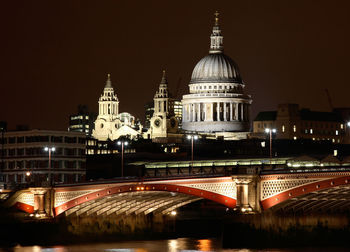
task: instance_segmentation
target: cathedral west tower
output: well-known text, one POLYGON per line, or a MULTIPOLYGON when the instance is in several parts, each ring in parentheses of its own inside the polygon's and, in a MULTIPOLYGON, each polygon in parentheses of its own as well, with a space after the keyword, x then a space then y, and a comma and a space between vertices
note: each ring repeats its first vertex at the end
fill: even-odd
POLYGON ((116 139, 115 132, 120 126, 120 121, 118 117, 119 109, 119 101, 112 85, 110 74, 108 74, 106 83, 103 92, 100 97, 98 102, 99 106, 99 114, 95 122, 95 128, 92 134, 93 137, 99 140, 105 140, 109 139, 113 140, 116 139))
POLYGON ((168 90, 168 84, 165 71, 163 71, 163 75, 159 87, 154 96, 154 112, 152 117, 150 121, 150 129, 148 133, 152 139, 159 138, 164 138, 169 137, 169 133, 176 133, 178 129, 178 122, 175 116, 174 111, 174 99, 170 98, 168 90))

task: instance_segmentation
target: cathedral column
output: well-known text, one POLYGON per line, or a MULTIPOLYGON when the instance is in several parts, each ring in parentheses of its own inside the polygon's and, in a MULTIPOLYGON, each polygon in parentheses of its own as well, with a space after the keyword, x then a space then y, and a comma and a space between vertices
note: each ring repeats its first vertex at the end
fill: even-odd
POLYGON ((239 115, 238 111, 239 103, 235 103, 235 120, 238 121, 239 121, 238 115, 239 115))
POLYGON ((200 105, 202 104, 198 103, 197 104, 197 121, 201 121, 201 106, 200 105))
POLYGON ((186 115, 187 117, 185 110, 185 105, 183 105, 182 110, 182 120, 185 121, 186 121, 186 115))
POLYGON ((227 121, 227 115, 226 117, 227 110, 226 112, 227 108, 226 110, 227 103, 225 101, 223 104, 223 120, 226 121, 227 121))
POLYGON ((244 121, 244 103, 242 103, 241 106, 241 121, 244 121))
POLYGON ((220 102, 217 102, 217 121, 220 121, 220 102))
POLYGON ((207 121, 207 103, 203 103, 203 121, 207 121))
POLYGON ((230 121, 233 121, 233 105, 231 101, 230 104, 230 121))
POLYGON ((214 116, 212 115, 214 115, 213 112, 214 112, 213 109, 213 103, 210 103, 210 121, 213 121, 214 116))
POLYGON ((195 115, 196 117, 195 110, 195 103, 193 103, 192 106, 192 122, 194 122, 196 121, 195 118, 196 120, 195 115))
POLYGON ((245 112, 246 114, 246 121, 249 122, 250 111, 249 110, 249 104, 246 104, 246 108, 245 106, 246 110, 245 112))

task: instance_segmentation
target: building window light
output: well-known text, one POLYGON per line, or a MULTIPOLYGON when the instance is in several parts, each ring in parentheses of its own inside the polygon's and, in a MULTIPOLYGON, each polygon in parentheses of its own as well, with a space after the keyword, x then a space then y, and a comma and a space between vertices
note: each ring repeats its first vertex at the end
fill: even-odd
POLYGON ((295 136, 292 138, 295 140, 297 140, 297 137, 295 136))
POLYGON ((310 134, 313 134, 313 129, 310 129, 310 134))
POLYGON ((285 127, 286 126, 282 125, 282 132, 285 132, 285 127))
POLYGON ((315 138, 312 138, 313 141, 315 141, 315 138))
POLYGON ((340 124, 340 128, 343 129, 344 129, 344 124, 340 124))
POLYGON ((336 150, 334 150, 333 155, 336 156, 338 155, 338 151, 336 150))
POLYGON ((336 130, 335 133, 337 136, 339 134, 338 130, 336 130))
POLYGON ((306 135, 308 132, 308 130, 306 128, 305 131, 306 135))
POLYGON ((293 132, 296 132, 296 125, 293 125, 293 132))

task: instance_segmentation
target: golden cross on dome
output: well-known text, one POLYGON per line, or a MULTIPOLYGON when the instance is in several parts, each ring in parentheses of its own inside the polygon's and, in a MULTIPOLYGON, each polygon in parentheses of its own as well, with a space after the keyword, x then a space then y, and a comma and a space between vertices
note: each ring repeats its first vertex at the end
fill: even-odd
POLYGON ((217 11, 214 13, 215 17, 215 25, 218 25, 219 23, 219 19, 218 15, 219 17, 219 12, 217 11))

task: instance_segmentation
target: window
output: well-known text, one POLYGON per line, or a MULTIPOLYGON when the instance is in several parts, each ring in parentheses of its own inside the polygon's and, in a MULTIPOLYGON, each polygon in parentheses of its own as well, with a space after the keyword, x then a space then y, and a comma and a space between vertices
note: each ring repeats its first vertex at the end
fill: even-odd
POLYGON ((296 132, 296 125, 293 125, 293 132, 296 132))
POLYGON ((339 135, 339 133, 337 129, 335 132, 336 135, 339 135))
POLYGON ((23 136, 21 137, 17 137, 17 143, 24 143, 24 137, 23 136))
POLYGON ((74 149, 66 148, 65 151, 65 155, 69 156, 73 156, 76 155, 76 150, 74 149))
POLYGON ((63 137, 61 136, 51 136, 51 142, 60 143, 64 142, 63 141, 63 137))
POLYGON ((9 140, 10 145, 11 143, 15 143, 16 142, 16 138, 14 137, 10 137, 9 140))
POLYGON ((11 156, 15 156, 15 149, 9 149, 8 151, 8 155, 11 156))
POLYGON ((24 154, 24 150, 22 147, 21 149, 17 149, 17 155, 19 156, 23 156, 24 154))
POLYGON ((313 129, 310 129, 310 134, 313 134, 313 129))
POLYGON ((297 137, 295 136, 292 138, 295 140, 297 140, 297 137))
POLYGON ((76 137, 65 137, 65 143, 76 143, 76 137))
POLYGON ((282 125, 282 132, 285 132, 285 125, 282 125))

